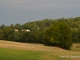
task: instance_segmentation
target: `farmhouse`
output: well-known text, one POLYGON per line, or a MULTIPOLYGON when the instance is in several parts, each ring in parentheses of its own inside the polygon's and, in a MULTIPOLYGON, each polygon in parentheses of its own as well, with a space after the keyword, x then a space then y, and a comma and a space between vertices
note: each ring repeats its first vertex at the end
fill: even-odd
MULTIPOLYGON (((21 31, 31 32, 30 31, 29 29, 23 29, 21 31)), ((20 31, 18 29, 14 29, 15 33, 16 32, 20 31)))
POLYGON ((23 29, 21 31, 31 32, 30 31, 29 29, 23 29))
POLYGON ((14 29, 15 33, 16 32, 20 31, 18 29, 14 29))

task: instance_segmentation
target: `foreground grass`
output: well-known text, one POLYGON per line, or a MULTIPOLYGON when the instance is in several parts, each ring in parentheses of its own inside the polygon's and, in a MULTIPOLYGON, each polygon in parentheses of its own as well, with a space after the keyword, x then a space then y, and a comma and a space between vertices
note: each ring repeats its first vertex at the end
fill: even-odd
MULTIPOLYGON (((18 49, 8 49, 8 48, 0 48, 0 60, 77 60, 78 59, 78 60, 80 59, 79 57, 76 58, 72 58, 65 54, 64 52, 62 56, 60 53, 56 52, 56 54, 52 52, 52 53, 51 52, 43 52, 44 51, 18 50, 18 49), (57 55, 56 55, 57 54, 57 55)), ((79 55, 74 55, 74 56, 79 56, 79 55)))
POLYGON ((64 58, 64 59, 58 56, 55 56, 54 53, 44 52, 40 51, 36 51, 26 50, 22 50, 12 49, 4 48, 0 48, 0 60, 67 60, 69 58, 64 58))
MULTIPOLYGON (((49 54, 51 53, 46 52, 36 51, 22 50, 10 49, 4 48, 0 48, 0 60, 53 60, 53 59, 57 60, 61 60, 62 58, 49 54)), ((66 60, 66 59, 65 58, 65 60, 66 60)))
POLYGON ((73 46, 71 50, 69 51, 70 50, 65 50, 57 47, 47 46, 45 46, 41 44, 31 44, 25 43, 27 44, 23 43, 21 43, 6 41, 0 41, 0 60, 80 60, 80 49, 79 51, 80 47, 79 49, 80 44, 73 44, 73 46), (75 47, 78 46, 78 48, 75 47))
POLYGON ((25 51, 27 50, 22 50, 10 49, 0 48, 0 60, 41 60, 42 59, 41 56, 45 54, 45 53, 38 51, 27 51, 29 50, 25 51))

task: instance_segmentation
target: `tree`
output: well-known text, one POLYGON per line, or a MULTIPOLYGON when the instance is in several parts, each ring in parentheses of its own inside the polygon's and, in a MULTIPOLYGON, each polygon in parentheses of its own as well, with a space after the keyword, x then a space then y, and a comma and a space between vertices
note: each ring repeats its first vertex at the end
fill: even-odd
POLYGON ((14 28, 20 30, 22 29, 22 26, 21 25, 17 23, 18 24, 15 24, 14 28))
POLYGON ((72 32, 72 39, 74 43, 80 43, 80 29, 73 29, 72 32))
POLYGON ((23 34, 19 32, 13 32, 12 34, 8 36, 8 40, 19 42, 24 42, 22 40, 23 38, 23 34))
POLYGON ((10 27, 12 29, 14 29, 14 25, 12 23, 10 27))
POLYGON ((12 32, 11 28, 8 26, 6 26, 3 30, 4 37, 3 37, 6 41, 8 38, 8 37, 12 32))
POLYGON ((51 26, 47 29, 45 34, 45 38, 43 42, 43 43, 47 45, 52 45, 61 47, 65 49, 70 49, 70 48, 72 44, 71 36, 71 32, 70 27, 64 22, 60 21, 51 26))
POLYGON ((3 23, 0 27, 0 29, 4 29, 5 27, 5 25, 3 23))
POLYGON ((4 38, 3 30, 0 29, 0 39, 3 40, 4 38))

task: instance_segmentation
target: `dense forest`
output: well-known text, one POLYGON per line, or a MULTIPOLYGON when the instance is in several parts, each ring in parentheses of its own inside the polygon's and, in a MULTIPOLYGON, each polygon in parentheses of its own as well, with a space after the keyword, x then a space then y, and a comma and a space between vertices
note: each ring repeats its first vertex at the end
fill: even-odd
MULTIPOLYGON (((60 21, 60 22, 64 22, 70 27, 72 34, 71 38, 72 36, 72 42, 76 43, 80 43, 80 17, 76 17, 74 18, 67 18, 53 19, 48 19, 40 20, 32 22, 29 22, 21 25, 18 23, 14 25, 14 24, 9 25, 11 26, 5 26, 3 23, 0 27, 0 40, 6 40, 20 42, 24 42, 24 43, 28 42, 32 43, 30 42, 35 43, 43 43, 45 35, 46 30, 49 28, 51 27, 49 26, 51 26, 60 21)), ((64 29, 66 29, 65 27, 64 29)))

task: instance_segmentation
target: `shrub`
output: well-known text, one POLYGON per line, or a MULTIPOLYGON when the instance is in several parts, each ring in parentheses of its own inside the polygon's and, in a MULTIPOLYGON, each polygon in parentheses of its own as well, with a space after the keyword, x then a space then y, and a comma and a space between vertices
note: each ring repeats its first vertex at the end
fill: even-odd
POLYGON ((65 49, 70 49, 70 48, 72 44, 71 36, 71 32, 70 27, 64 22, 60 21, 56 23, 51 26, 47 29, 45 34, 45 38, 43 42, 45 45, 50 45, 57 46, 61 47, 65 49))

